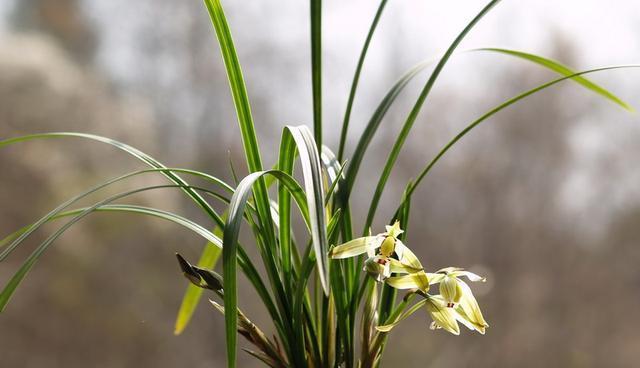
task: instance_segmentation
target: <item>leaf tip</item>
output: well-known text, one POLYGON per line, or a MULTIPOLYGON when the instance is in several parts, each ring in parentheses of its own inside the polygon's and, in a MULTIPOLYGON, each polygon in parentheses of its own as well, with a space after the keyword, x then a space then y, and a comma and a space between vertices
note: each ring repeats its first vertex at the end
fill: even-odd
POLYGON ((181 335, 184 330, 184 326, 180 325, 177 323, 174 330, 174 335, 177 336, 181 335))

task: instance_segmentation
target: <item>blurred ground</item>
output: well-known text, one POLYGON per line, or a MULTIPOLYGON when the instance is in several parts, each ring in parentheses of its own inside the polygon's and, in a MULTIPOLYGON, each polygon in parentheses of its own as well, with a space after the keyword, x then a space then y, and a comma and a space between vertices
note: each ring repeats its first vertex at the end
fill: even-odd
MULTIPOLYGON (((632 312, 640 307, 640 179, 636 166, 640 151, 640 128, 638 118, 573 85, 565 84, 500 113, 462 141, 432 172, 416 195, 408 242, 430 269, 453 265, 466 267, 486 275, 490 281, 475 288, 491 327, 485 337, 463 333, 460 338, 428 330, 427 317, 417 315, 393 332, 383 366, 395 364, 436 367, 632 367, 640 360, 639 319, 632 312)), ((0 0, 0 134, 0 138, 45 131, 81 131, 109 136, 138 147, 168 165, 203 169, 229 180, 228 157, 242 165, 241 144, 213 32, 200 2, 72 0, 0 0)), ((185 285, 172 258, 176 249, 195 260, 202 245, 201 239, 158 220, 107 214, 89 217, 58 241, 29 276, 0 319, 0 367, 177 367, 216 367, 224 365, 223 319, 203 303, 183 337, 172 336, 173 322, 185 285)), ((580 68, 640 61, 638 38, 640 5, 628 0, 608 6, 596 1, 566 1, 550 12, 548 1, 534 4, 504 2, 478 26, 477 33, 461 47, 504 46, 539 52, 580 68)), ((311 121, 305 4, 287 1, 275 9, 264 2, 226 5, 245 71, 266 163, 273 163, 280 126, 311 121)), ((375 224, 381 226, 394 208, 405 184, 461 128, 499 102, 553 77, 535 66, 493 55, 469 54, 456 56, 442 75, 399 161, 375 224)), ((37 218, 74 194, 103 180, 143 166, 105 145, 69 139, 20 144, 0 151, 0 234, 6 234, 37 218)), ((350 136, 352 143, 390 84, 411 64, 440 52, 478 8, 459 0, 440 6, 416 1, 390 4, 366 65, 350 136)), ((358 0, 349 4, 327 2, 325 108, 327 143, 334 147, 355 60, 375 5, 358 0)), ((361 226, 375 180, 392 142, 425 77, 421 77, 390 112, 365 161, 354 202, 355 224, 361 226)), ((592 78, 640 108, 639 71, 610 72, 592 78)), ((173 210, 204 220, 190 203, 171 190, 137 196, 132 201, 173 210)), ((249 291, 239 299, 249 315, 263 327, 269 322, 249 291)), ((0 266, 0 279, 4 283, 27 254, 27 248, 0 266)), ((110 193, 163 181, 145 176, 114 189, 110 193)), ((33 247, 56 227, 49 227, 28 244, 33 247)), ((243 357, 241 367, 259 366, 255 361, 243 357)))

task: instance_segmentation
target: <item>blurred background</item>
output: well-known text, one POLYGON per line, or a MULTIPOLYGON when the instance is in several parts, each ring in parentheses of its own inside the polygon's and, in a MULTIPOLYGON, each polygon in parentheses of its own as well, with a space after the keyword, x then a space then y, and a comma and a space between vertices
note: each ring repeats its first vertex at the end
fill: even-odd
MULTIPOLYGON (((564 83, 505 110, 461 141, 434 169, 414 197, 408 242, 430 270, 455 264, 488 276, 488 282, 473 288, 491 326, 484 337, 464 331, 460 337, 428 329, 428 316, 418 314, 393 331, 382 366, 475 367, 632 367, 640 360, 640 318, 631 312, 640 310, 640 118, 572 83, 564 83)), ((224 71, 209 18, 200 1, 144 0, 0 0, 0 139, 44 131, 79 131, 109 136, 139 148, 170 167, 187 167, 206 171, 230 181, 229 158, 245 174, 241 143, 224 71)), ((36 266, 0 318, 0 366, 5 367, 222 367, 224 363, 224 318, 203 302, 183 336, 173 336, 174 318, 187 283, 180 275, 173 253, 179 251, 195 262, 203 245, 201 238, 160 220, 113 214, 99 214, 89 217, 62 237, 36 266)), ((640 61, 640 3, 634 1, 565 0, 558 1, 503 1, 472 32, 459 49, 492 46, 512 48, 556 58, 577 69, 640 61)), ((273 164, 284 124, 312 124, 307 1, 281 0, 277 1, 226 2, 226 8, 244 70, 266 166, 273 164)), ((396 208, 403 187, 457 131, 503 100, 556 76, 521 60, 485 53, 467 53, 454 56, 443 72, 417 122, 384 195, 375 225, 380 228, 396 208)), ((0 232, 3 236, 32 221, 81 190, 106 179, 144 167, 130 157, 106 145, 71 139, 22 143, 0 150, 0 232)), ((348 142, 355 142, 380 99, 407 67, 441 53, 482 6, 483 1, 390 1, 370 49, 355 104, 348 142)), ((378 3, 370 0, 326 1, 324 5, 324 101, 325 143, 335 150, 356 58, 378 3)), ((355 228, 361 227, 379 170, 400 127, 428 74, 424 72, 403 94, 388 115, 370 149, 353 198, 355 228)), ((595 74, 590 77, 640 109, 640 71, 628 70, 595 74)), ((175 211, 208 224, 192 203, 173 190, 138 195, 131 201, 175 211)), ((5 283, 34 245, 58 227, 49 226, 0 266, 0 280, 5 283)), ((270 321, 245 282, 239 302, 251 318, 266 331, 271 331, 270 321)), ((129 181, 86 202, 92 203, 110 193, 163 181, 150 176, 129 181)), ((260 366, 241 353, 241 367, 260 366)))

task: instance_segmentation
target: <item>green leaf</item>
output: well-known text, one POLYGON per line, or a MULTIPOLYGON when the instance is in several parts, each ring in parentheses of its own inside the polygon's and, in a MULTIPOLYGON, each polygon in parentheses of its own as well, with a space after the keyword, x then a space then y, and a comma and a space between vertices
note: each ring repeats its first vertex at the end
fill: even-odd
POLYGON ((359 57, 350 90, 345 113, 340 137, 338 155, 338 161, 342 161, 344 153, 344 150, 352 108, 362 69, 367 52, 373 36, 386 5, 387 0, 381 0, 380 4, 370 27, 365 41, 359 57))
POLYGON ((311 52, 312 91, 313 103, 313 115, 314 137, 317 145, 317 149, 320 150, 322 143, 322 0, 310 0, 311 52))
POLYGON ((433 167, 447 151, 463 137, 481 123, 500 111, 531 95, 564 81, 587 74, 608 70, 631 68, 640 68, 640 64, 636 65, 624 65, 596 68, 568 75, 543 84, 520 94, 500 104, 487 112, 467 126, 442 148, 439 152, 424 168, 408 191, 405 200, 410 198, 417 187, 433 167))
MULTIPOLYGON (((333 152, 329 147, 323 145, 322 150, 320 154, 320 158, 323 170, 323 174, 325 174, 325 188, 327 188, 325 198, 325 207, 327 207, 330 203, 331 198, 334 192, 338 190, 340 181, 341 183, 344 179, 343 172, 346 164, 341 164, 333 152)), ((327 212, 332 212, 329 208, 327 212)))
POLYGON ((419 63, 410 69, 396 81, 379 104, 367 124, 357 144, 346 171, 345 178, 345 190, 340 191, 342 203, 347 203, 361 164, 367 149, 383 119, 389 109, 406 86, 412 79, 433 62, 433 59, 419 63))
POLYGON ((388 332, 404 320, 426 304, 427 300, 423 299, 415 304, 411 307, 404 313, 392 322, 381 326, 377 326, 376 329, 381 332, 388 332))
MULTIPOLYGON (((308 213, 306 199, 303 195, 303 191, 295 180, 285 172, 277 170, 269 170, 252 173, 245 177, 239 184, 230 202, 223 240, 224 245, 223 252, 224 301, 226 310, 236 310, 238 306, 237 299, 237 278, 236 261, 238 249, 238 238, 245 207, 254 185, 265 175, 273 175, 290 190, 291 195, 297 201, 302 213, 308 213)), ((237 344, 236 334, 237 326, 237 315, 233 313, 227 313, 225 319, 227 346, 232 347, 233 351, 226 351, 229 356, 228 361, 235 362, 235 348, 237 344)), ((281 296, 285 290, 276 290, 281 296)), ((314 221, 312 216, 311 224, 314 221)), ((312 230, 315 225, 311 225, 312 230)))
POLYGON ((576 71, 556 61, 537 55, 520 51, 500 48, 480 48, 470 51, 484 51, 495 52, 509 55, 524 59, 540 65, 565 76, 573 75, 571 80, 596 93, 618 105, 628 111, 633 112, 634 110, 632 106, 631 106, 609 91, 587 79, 579 75, 576 76, 576 71))
MULTIPOLYGON (((325 222, 324 194, 320 158, 317 148, 310 131, 306 126, 293 127, 287 126, 284 131, 281 142, 281 155, 280 168, 287 173, 291 173, 293 165, 292 158, 293 142, 299 154, 302 167, 309 216, 312 241, 316 255, 319 276, 325 295, 328 295, 328 275, 327 236, 325 222), (283 148, 291 152, 287 155, 283 153, 283 148)), ((281 196, 280 201, 287 200, 281 196)), ((281 213, 281 220, 285 213, 281 213)))
MULTIPOLYGON (((181 169, 158 168, 160 169, 151 169, 135 171, 109 180, 93 187, 75 196, 57 207, 41 218, 18 236, 0 253, 0 261, 4 260, 7 256, 17 248, 28 236, 37 230, 45 223, 62 211, 80 200, 104 188, 113 184, 138 175, 155 172, 160 172, 166 175, 172 175, 177 177, 176 172, 184 173, 197 176, 203 178, 216 184, 228 191, 234 191, 222 181, 212 176, 197 171, 181 169)), ((190 191, 200 197, 196 192, 180 183, 179 187, 186 191, 190 191)), ((226 202, 230 201, 223 196, 217 195, 226 202)))
MULTIPOLYGON (((257 172, 262 170, 262 164, 249 101, 242 72, 226 17, 220 0, 204 0, 217 36, 218 41, 226 69, 232 95, 242 136, 243 145, 248 166, 251 172, 257 172)), ((265 265, 271 283, 276 290, 280 288, 276 268, 274 252, 277 246, 270 209, 268 194, 265 182, 259 177, 254 197, 256 207, 258 211, 266 244, 258 243, 263 261, 265 265)), ((225 317, 227 328, 226 336, 227 340, 227 367, 236 367, 236 348, 237 342, 235 328, 230 330, 231 322, 236 317, 231 314, 225 317)), ((225 269, 230 272, 232 266, 235 270, 235 259, 232 265, 224 265, 225 269)), ((235 284, 235 273, 233 281, 235 284)), ((235 306, 231 309, 235 310, 235 306)))
MULTIPOLYGON (((16 143, 39 139, 46 139, 67 137, 71 137, 87 139, 107 144, 122 150, 152 167, 160 169, 166 169, 166 166, 147 154, 133 147, 118 141, 112 139, 97 135, 73 132, 53 132, 46 133, 27 135, 4 140, 0 141, 0 148, 6 146, 16 143)), ((207 213, 219 227, 223 224, 222 220, 208 203, 196 192, 189 188, 187 182, 183 180, 180 176, 170 172, 166 172, 165 176, 178 185, 184 186, 183 191, 207 213)))
POLYGON ((249 169, 252 171, 258 171, 262 170, 262 166, 257 137, 255 131, 251 109, 241 67, 236 52, 232 36, 220 0, 204 0, 217 36, 218 41, 226 69, 238 121, 241 131, 243 144, 249 169))
POLYGON ((363 232, 370 228, 374 218, 380 198, 402 147, 406 139, 416 120, 418 115, 436 80, 447 62, 454 51, 467 34, 500 0, 492 0, 474 17, 455 39, 439 61, 420 94, 415 104, 402 127, 401 131, 398 136, 389 155, 380 177, 373 196, 369 209, 363 232))
MULTIPOLYGON (((48 247, 71 226, 86 216, 109 203, 133 194, 152 189, 178 187, 175 185, 165 185, 159 186, 147 187, 118 194, 101 201, 94 205, 85 209, 64 225, 37 247, 12 277, 0 294, 0 312, 3 311, 18 286, 33 266, 48 247)), ((221 240, 204 228, 190 220, 166 211, 136 206, 129 206, 131 212, 144 213, 169 220, 186 227, 216 245, 222 248, 222 244, 221 240)))

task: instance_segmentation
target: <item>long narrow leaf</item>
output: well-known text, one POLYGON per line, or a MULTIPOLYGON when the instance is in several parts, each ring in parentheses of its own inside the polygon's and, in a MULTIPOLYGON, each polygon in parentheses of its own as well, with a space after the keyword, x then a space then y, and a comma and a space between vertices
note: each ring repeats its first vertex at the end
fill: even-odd
POLYGON ((623 65, 597 68, 575 73, 550 81, 520 94, 500 104, 487 112, 467 126, 442 148, 439 152, 424 168, 408 191, 405 200, 409 199, 417 187, 432 168, 451 147, 478 125, 500 111, 531 95, 550 87, 563 81, 569 80, 587 74, 609 70, 629 68, 640 68, 640 64, 636 65, 623 65))
POLYGON ((406 139, 416 120, 418 115, 436 80, 447 62, 454 51, 467 34, 500 0, 492 0, 478 13, 460 33, 451 44, 440 60, 426 83, 415 104, 402 127, 401 131, 398 136, 389 155, 378 182, 369 209, 363 232, 364 234, 372 224, 380 198, 402 147, 406 139))
POLYGON ((310 0, 311 52, 312 95, 313 101, 313 117, 314 137, 319 151, 322 145, 322 0, 310 0))
POLYGON ((361 164, 369 145, 387 112, 398 96, 412 79, 433 62, 435 60, 427 60, 416 65, 403 74, 390 89, 379 104, 368 122, 357 144, 346 171, 345 178, 345 189, 340 191, 343 203, 347 203, 361 164))
MULTIPOLYGON (((298 184, 291 176, 284 172, 277 170, 269 170, 267 171, 255 172, 245 177, 239 184, 231 200, 228 212, 228 218, 225 225, 225 230, 223 240, 224 245, 223 252, 223 266, 224 288, 225 292, 224 299, 225 307, 229 310, 236 310, 238 305, 237 300, 237 276, 236 263, 239 233, 244 210, 253 187, 265 175, 272 175, 277 177, 279 181, 285 184, 290 190, 294 198, 300 198, 302 191, 298 184)), ((235 362, 237 339, 236 335, 237 325, 237 317, 235 313, 229 313, 225 315, 225 322, 227 343, 227 347, 233 348, 233 352, 228 348, 228 362, 235 362)), ((299 204, 302 214, 310 212, 299 204)), ((306 201, 303 197, 300 201, 306 201)))
MULTIPOLYGON (((565 76, 575 75, 576 71, 564 65, 557 61, 537 55, 521 51, 501 48, 481 48, 470 51, 483 51, 496 52, 520 58, 540 65, 565 76)), ((570 78, 575 82, 620 106, 628 111, 634 111, 633 107, 606 89, 579 75, 570 78)))
MULTIPOLYGON (((220 0, 204 0, 217 36, 225 66, 241 133, 247 163, 250 171, 255 172, 263 169, 257 137, 248 96, 242 71, 228 23, 220 0)), ((275 243, 275 238, 270 213, 270 209, 267 190, 264 181, 260 180, 256 189, 256 206, 263 222, 263 229, 266 233, 266 237, 271 243, 275 243)))
MULTIPOLYGON (((95 210, 95 209, 118 199, 148 190, 153 189, 176 187, 176 185, 161 185, 128 191, 108 198, 86 209, 64 225, 36 248, 10 280, 0 294, 0 312, 4 309, 17 287, 40 257, 53 242, 69 228, 74 224, 95 210)), ((182 225, 197 233, 218 246, 222 247, 220 240, 210 232, 201 226, 196 224, 189 220, 176 215, 170 214, 169 212, 157 210, 155 213, 182 225)))
POLYGON ((316 258, 319 276, 325 295, 328 295, 328 259, 327 252, 328 248, 325 222, 326 218, 324 204, 324 192, 322 178, 322 170, 317 146, 309 130, 306 126, 300 126, 296 127, 286 126, 282 140, 293 139, 298 150, 302 167, 311 227, 312 242, 316 253, 316 258))
MULTIPOLYGON (((0 141, 0 148, 6 146, 16 143, 39 139, 46 139, 67 137, 71 137, 87 139, 107 144, 122 150, 150 166, 154 168, 167 168, 164 165, 149 155, 133 147, 118 141, 112 139, 97 135, 74 132, 53 132, 46 133, 27 135, 4 140, 0 141)), ((196 192, 188 188, 188 183, 179 176, 170 172, 168 172, 164 175, 176 184, 184 186, 183 191, 207 213, 218 226, 222 226, 223 221, 205 200, 196 192)))
POLYGON ((337 154, 338 161, 342 161, 344 153, 344 148, 346 141, 353 104, 365 58, 374 33, 387 3, 387 0, 381 0, 369 30, 358 60, 351 86, 348 99, 340 136, 338 155, 337 154))
POLYGON ((212 182, 220 186, 227 191, 234 192, 231 188, 222 181, 210 175, 196 171, 191 170, 179 169, 162 168, 160 169, 151 169, 141 170, 122 175, 118 177, 109 180, 93 187, 73 197, 60 205, 37 221, 33 226, 27 229, 9 244, 0 254, 0 261, 4 260, 15 248, 31 234, 38 229, 51 218, 70 206, 82 199, 106 187, 129 178, 146 173, 157 172, 174 175, 178 172, 196 175, 212 182))

